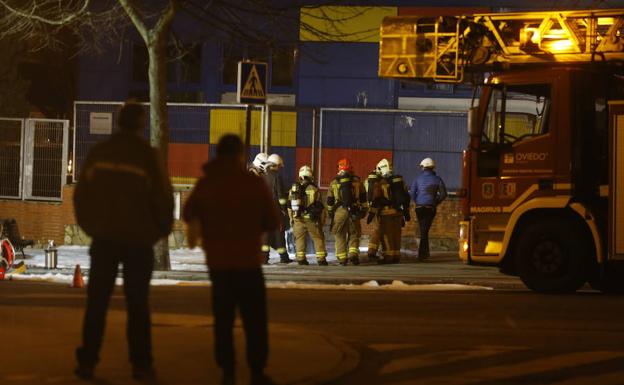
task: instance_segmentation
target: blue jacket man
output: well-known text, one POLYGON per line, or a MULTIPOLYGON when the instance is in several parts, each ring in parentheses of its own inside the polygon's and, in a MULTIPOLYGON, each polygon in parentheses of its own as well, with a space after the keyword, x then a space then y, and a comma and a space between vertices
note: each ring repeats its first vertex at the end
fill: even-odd
POLYGON ((425 260, 430 256, 429 247, 428 234, 434 219, 437 205, 446 199, 447 193, 445 185, 442 179, 434 173, 435 163, 431 158, 425 158, 420 164, 423 172, 411 183, 410 194, 416 205, 416 214, 419 222, 420 232, 420 239, 418 255, 418 260, 425 260))

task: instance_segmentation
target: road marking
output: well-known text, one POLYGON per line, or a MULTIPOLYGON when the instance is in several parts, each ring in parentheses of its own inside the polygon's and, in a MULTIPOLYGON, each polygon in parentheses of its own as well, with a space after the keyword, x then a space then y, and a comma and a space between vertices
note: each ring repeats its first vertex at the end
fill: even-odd
POLYGON ((586 385, 590 384, 609 385, 621 385, 624 381, 624 371, 620 371, 618 372, 613 372, 600 375, 593 375, 574 378, 551 384, 552 385, 586 385))
POLYGON ((422 379, 418 382, 429 384, 452 384, 456 385, 469 384, 485 381, 498 381, 540 373, 604 361, 616 358, 624 357, 624 352, 616 351, 586 351, 584 352, 577 352, 552 356, 518 363, 494 366, 463 373, 458 373, 450 377, 442 377, 422 379))
POLYGON ((427 353, 398 359, 392 361, 387 364, 380 370, 380 374, 384 375, 409 370, 419 369, 435 365, 461 361, 474 358, 480 358, 522 349, 514 347, 504 347, 485 346, 472 350, 462 350, 440 351, 431 353, 427 353))

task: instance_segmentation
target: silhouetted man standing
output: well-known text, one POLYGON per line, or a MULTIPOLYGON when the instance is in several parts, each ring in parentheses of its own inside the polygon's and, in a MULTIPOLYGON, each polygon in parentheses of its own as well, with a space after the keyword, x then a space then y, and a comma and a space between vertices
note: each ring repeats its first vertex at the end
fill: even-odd
POLYGON ((216 158, 204 166, 204 175, 197 183, 184 208, 184 220, 194 226, 199 221, 202 240, 212 283, 213 312, 215 320, 215 352, 217 363, 223 371, 223 384, 235 384, 235 361, 233 331, 236 307, 240 308, 247 344, 247 359, 251 372, 253 385, 274 383, 264 373, 268 355, 268 335, 265 284, 261 266, 264 260, 260 247, 262 233, 277 229, 280 221, 277 206, 265 182, 245 169, 244 147, 239 137, 234 135, 224 135, 218 144, 216 158))
POLYGON ((151 323, 148 302, 149 287, 154 261, 153 245, 161 238, 167 236, 171 230, 173 219, 173 197, 171 185, 159 154, 142 136, 147 119, 142 105, 134 103, 127 103, 120 109, 118 122, 121 129, 107 140, 94 146, 86 159, 74 196, 76 216, 78 223, 93 239, 90 251, 91 258, 82 346, 78 348, 76 353, 79 365, 75 372, 80 378, 91 379, 99 357, 105 325, 107 309, 115 283, 119 263, 123 263, 124 292, 126 297, 128 317, 127 333, 130 361, 133 367, 133 377, 140 380, 153 377, 151 346, 151 323))

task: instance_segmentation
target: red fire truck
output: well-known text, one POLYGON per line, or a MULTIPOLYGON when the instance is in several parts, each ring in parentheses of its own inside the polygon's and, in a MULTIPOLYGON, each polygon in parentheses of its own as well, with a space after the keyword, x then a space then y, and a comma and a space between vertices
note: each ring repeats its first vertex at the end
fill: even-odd
POLYGON ((381 29, 379 76, 384 77, 449 82, 474 82, 477 96, 468 114, 469 141, 463 159, 462 219, 459 234, 460 258, 468 263, 497 264, 504 273, 519 276, 529 289, 545 293, 574 292, 587 282, 602 290, 622 290, 624 283, 624 41, 624 9, 607 10, 480 14, 449 17, 392 17, 384 19, 381 29))

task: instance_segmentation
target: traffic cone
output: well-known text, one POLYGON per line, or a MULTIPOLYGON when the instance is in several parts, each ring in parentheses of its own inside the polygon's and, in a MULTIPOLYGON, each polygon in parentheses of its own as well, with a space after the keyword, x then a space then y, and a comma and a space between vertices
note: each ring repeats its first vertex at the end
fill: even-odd
POLYGON ((84 288, 84 282, 79 264, 77 264, 75 268, 72 285, 70 286, 73 288, 84 288))

